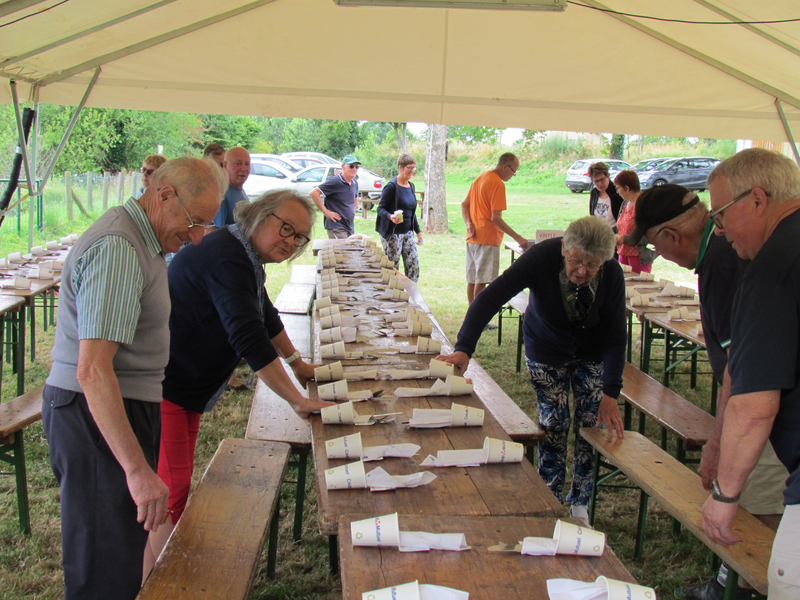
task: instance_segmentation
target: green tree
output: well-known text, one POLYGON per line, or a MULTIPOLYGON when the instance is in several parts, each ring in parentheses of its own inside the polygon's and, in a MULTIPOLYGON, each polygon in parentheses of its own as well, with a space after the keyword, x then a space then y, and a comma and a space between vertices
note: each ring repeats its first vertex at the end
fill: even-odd
POLYGON ((480 143, 495 144, 499 143, 503 130, 499 128, 487 127, 463 126, 447 126, 447 140, 458 140, 463 141, 469 145, 480 143))
POLYGON ((239 146, 249 149, 256 143, 261 132, 261 125, 252 117, 231 115, 203 114, 200 117, 202 124, 202 132, 193 145, 200 153, 208 143, 215 142, 220 144, 227 149, 234 146, 239 146))
MULTIPOLYGON (((104 165, 109 149, 119 141, 119 135, 115 122, 113 112, 105 109, 84 108, 56 164, 54 172, 59 173, 65 171, 80 172, 100 169, 104 165)), ((48 104, 41 104, 39 113, 40 125, 40 164, 43 168, 48 164, 65 131, 74 109, 70 107, 48 104)))
POLYGON ((624 158, 625 138, 625 134, 613 134, 610 146, 609 153, 609 158, 621 160, 624 158))
POLYGON ((359 131, 357 122, 353 121, 324 121, 320 128, 320 134, 319 151, 337 159, 341 158, 353 152, 359 143, 359 131))

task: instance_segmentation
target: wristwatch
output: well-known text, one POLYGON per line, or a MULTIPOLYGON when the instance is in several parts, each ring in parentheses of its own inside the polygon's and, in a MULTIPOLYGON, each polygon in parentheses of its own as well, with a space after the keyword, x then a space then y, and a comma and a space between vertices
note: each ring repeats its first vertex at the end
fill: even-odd
POLYGON ((724 495, 721 490, 718 482, 716 479, 712 481, 711 486, 712 498, 716 501, 723 503, 730 504, 737 503, 741 495, 741 492, 733 497, 724 495))
POLYGON ((285 358, 284 359, 284 360, 286 364, 290 364, 293 362, 301 356, 300 351, 296 349, 293 354, 285 358))

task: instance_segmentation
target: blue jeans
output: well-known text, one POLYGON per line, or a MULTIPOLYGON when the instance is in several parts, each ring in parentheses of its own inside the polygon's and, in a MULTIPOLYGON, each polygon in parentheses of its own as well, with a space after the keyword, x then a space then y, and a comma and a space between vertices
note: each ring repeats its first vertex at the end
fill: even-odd
POLYGON ((598 408, 602 398, 603 380, 603 364, 584 361, 574 361, 558 368, 526 360, 532 384, 537 394, 539 423, 545 434, 545 440, 538 445, 539 463, 538 472, 558 500, 564 502, 563 492, 566 475, 567 443, 570 426, 569 397, 570 385, 573 393, 575 407, 572 419, 575 435, 575 441, 572 485, 566 500, 570 504, 587 506, 591 497, 593 453, 592 446, 579 436, 580 427, 596 427, 598 408))

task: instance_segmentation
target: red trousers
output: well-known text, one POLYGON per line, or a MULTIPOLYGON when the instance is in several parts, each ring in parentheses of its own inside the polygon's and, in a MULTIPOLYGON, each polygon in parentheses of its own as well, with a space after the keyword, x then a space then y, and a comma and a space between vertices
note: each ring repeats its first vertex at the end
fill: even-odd
POLYGON ((169 506, 173 524, 177 523, 185 508, 189 493, 193 472, 195 451, 201 414, 185 409, 165 399, 161 404, 161 436, 158 475, 170 489, 169 506))

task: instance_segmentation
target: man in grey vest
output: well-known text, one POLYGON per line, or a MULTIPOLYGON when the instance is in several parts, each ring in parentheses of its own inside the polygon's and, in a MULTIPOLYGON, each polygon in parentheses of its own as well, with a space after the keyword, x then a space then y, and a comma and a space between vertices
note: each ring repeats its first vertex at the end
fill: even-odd
POLYGON ((86 231, 71 250, 64 264, 56 338, 52 354, 54 361, 44 389, 43 422, 50 449, 50 463, 60 486, 63 563, 66 600, 135 599, 141 584, 143 559, 148 533, 165 521, 169 490, 156 474, 160 432, 161 384, 168 359, 170 306, 164 252, 175 252, 188 240, 199 244, 206 224, 213 219, 225 189, 224 174, 211 162, 185 157, 166 162, 154 173, 145 194, 107 212, 86 231))

